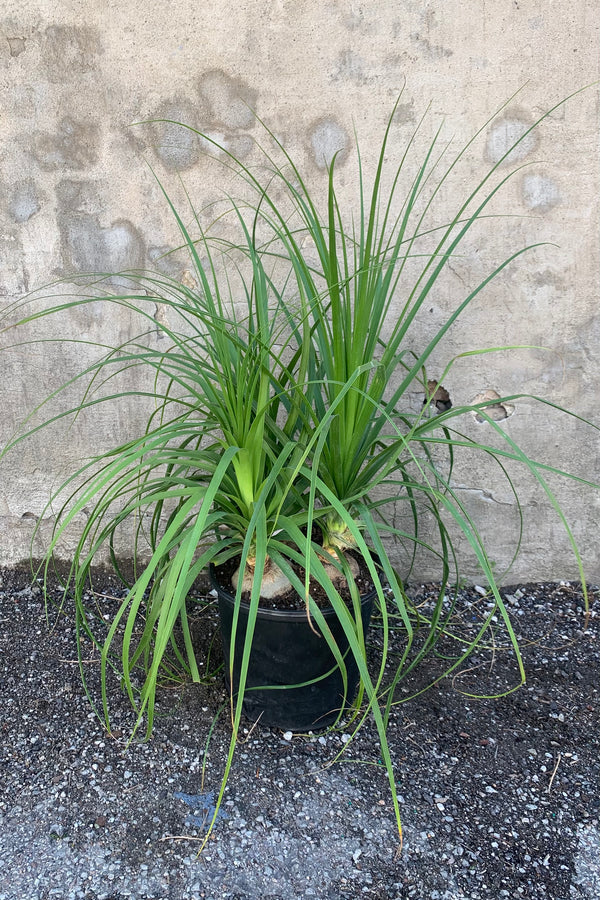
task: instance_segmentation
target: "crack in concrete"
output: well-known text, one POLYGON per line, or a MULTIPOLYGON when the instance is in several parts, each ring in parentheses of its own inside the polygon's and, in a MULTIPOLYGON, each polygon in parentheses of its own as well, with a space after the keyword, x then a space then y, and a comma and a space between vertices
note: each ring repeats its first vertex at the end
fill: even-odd
POLYGON ((483 501, 505 506, 514 506, 514 502, 499 499, 490 491, 486 489, 477 489, 469 487, 465 485, 454 485, 452 490, 461 491, 473 495, 478 495, 483 501))

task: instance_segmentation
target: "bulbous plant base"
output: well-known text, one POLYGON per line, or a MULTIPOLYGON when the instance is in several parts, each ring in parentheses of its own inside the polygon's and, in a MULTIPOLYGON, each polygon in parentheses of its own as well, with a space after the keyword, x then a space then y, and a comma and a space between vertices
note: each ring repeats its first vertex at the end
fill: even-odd
MULTIPOLYGON (((336 587, 347 580, 344 575, 335 565, 324 561, 324 567, 327 575, 336 587)), ((353 576, 355 578, 359 575, 360 569, 358 562, 353 556, 346 555, 346 561, 353 576)))
MULTIPOLYGON (((323 615, 344 658, 347 672, 347 691, 345 695, 342 676, 331 650, 314 622, 315 633, 309 624, 305 610, 282 610, 259 607, 252 644, 242 711, 248 718, 268 726, 299 732, 323 729, 335 721, 341 709, 347 707, 355 697, 359 678, 358 668, 348 645, 342 626, 332 608, 323 610, 323 615)), ((227 680, 229 684, 230 647, 235 599, 219 582, 216 572, 211 566, 210 576, 213 588, 217 591, 227 680)), ((241 602, 236 634, 233 667, 233 688, 236 693, 250 606, 241 602)), ((368 629, 376 591, 372 591, 361 599, 361 618, 364 632, 368 629)))
MULTIPOLYGON (((291 589, 291 583, 281 570, 272 560, 268 560, 263 576, 261 584, 261 596, 267 599, 273 599, 291 589)), ((250 592, 252 589, 254 574, 254 570, 247 566, 243 573, 242 586, 242 592, 250 592)), ((232 575, 232 584, 235 591, 237 589, 240 573, 239 566, 232 575)))

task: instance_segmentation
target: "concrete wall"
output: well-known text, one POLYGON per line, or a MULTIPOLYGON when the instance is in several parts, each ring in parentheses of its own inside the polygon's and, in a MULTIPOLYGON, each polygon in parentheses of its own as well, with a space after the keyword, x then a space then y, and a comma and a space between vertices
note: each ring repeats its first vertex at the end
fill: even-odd
MULTIPOLYGON (((430 104, 426 135, 445 118, 444 133, 460 147, 520 86, 526 86, 486 128, 451 187, 458 192, 501 155, 508 142, 558 99, 598 77, 598 21, 596 0, 493 0, 366 0, 173 0, 169 2, 4 0, 0 23, 1 134, 0 165, 0 308, 51 280, 82 270, 112 270, 149 265, 178 241, 174 223, 144 158, 150 162, 178 202, 182 201, 181 174, 198 208, 218 198, 223 188, 222 171, 205 157, 199 140, 165 126, 135 126, 131 123, 159 116, 185 121, 212 134, 252 163, 259 128, 247 108, 248 103, 286 143, 316 189, 325 184, 325 163, 337 148, 349 150, 355 125, 368 166, 395 98, 405 84, 392 142, 400 149, 430 104)), ((495 209, 518 217, 494 222, 469 243, 433 300, 420 328, 424 340, 469 283, 512 250, 535 240, 553 241, 510 268, 477 302, 436 359, 440 372, 453 355, 476 347, 526 343, 551 347, 556 352, 526 351, 465 359, 454 370, 448 388, 456 404, 488 391, 538 393, 598 422, 600 312, 598 308, 598 90, 593 87, 561 108, 520 150, 517 161, 528 164, 507 187, 495 209)), ((120 408, 114 415, 107 410, 36 437, 3 460, 0 484, 0 564, 26 557, 33 527, 51 490, 79 460, 140 426, 140 410, 120 408)), ((47 344, 3 352, 0 443, 4 443, 37 400, 91 357, 88 346, 47 344)), ((600 441, 593 431, 524 400, 502 426, 529 451, 594 480, 600 477, 600 441)), ((514 579, 570 578, 575 571, 567 541, 548 502, 519 477, 527 529, 523 557, 513 572, 514 579)), ((509 559, 517 522, 513 497, 496 472, 467 465, 455 470, 454 485, 493 542, 500 567, 509 559)), ((554 483, 568 514, 592 579, 600 579, 599 498, 585 488, 554 483)), ((105 308, 74 312, 61 324, 38 328, 35 335, 72 334, 85 340, 124 340, 134 326, 105 308)), ((346 152, 339 168, 340 192, 349 201, 354 159, 346 152)), ((469 420, 464 429, 479 437, 488 426, 469 420)), ((15 338, 3 333, 0 342, 5 348, 15 338)))

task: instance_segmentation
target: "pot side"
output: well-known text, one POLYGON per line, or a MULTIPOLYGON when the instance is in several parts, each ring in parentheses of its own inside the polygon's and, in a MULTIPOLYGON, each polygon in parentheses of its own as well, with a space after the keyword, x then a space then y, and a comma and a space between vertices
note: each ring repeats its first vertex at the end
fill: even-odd
MULTIPOLYGON (((262 724, 292 731, 321 730, 335 721, 341 710, 352 702, 356 694, 359 678, 358 668, 337 615, 331 606, 321 611, 344 658, 347 674, 347 692, 345 696, 342 675, 324 636, 311 630, 304 610, 283 610, 258 607, 242 710, 249 719, 260 720, 262 724)), ((217 591, 226 677, 229 683, 230 648, 235 598, 218 583, 215 568, 210 567, 211 586, 217 591)), ((250 605, 241 602, 235 641, 233 672, 234 694, 237 688, 250 605)), ((369 626, 376 590, 361 598, 362 625, 365 635, 369 626)))

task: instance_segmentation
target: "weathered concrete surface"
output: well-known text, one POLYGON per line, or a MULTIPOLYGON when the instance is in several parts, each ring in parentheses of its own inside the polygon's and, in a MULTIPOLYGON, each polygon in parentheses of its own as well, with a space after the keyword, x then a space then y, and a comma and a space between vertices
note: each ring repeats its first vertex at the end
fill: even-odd
MULTIPOLYGON (((576 0, 572 3, 382 0, 377 3, 268 0, 181 0, 144 7, 90 0, 51 5, 41 0, 7 0, 0 14, 0 99, 3 124, 0 155, 0 309, 29 290, 81 269, 112 271, 154 264, 178 275, 184 270, 176 257, 159 258, 178 241, 176 228, 145 159, 150 163, 178 203, 185 203, 180 175, 199 210, 218 199, 224 186, 223 172, 206 158, 206 142, 169 124, 133 125, 145 119, 183 119, 253 163, 257 158, 253 142, 261 130, 249 110, 254 109, 285 142, 315 187, 325 186, 325 167, 338 150, 340 197, 352 204, 353 130, 360 135, 365 167, 372 165, 386 116, 405 84, 391 139, 399 152, 431 102, 425 137, 445 118, 444 133, 458 148, 523 85, 527 86, 492 119, 446 187, 443 204, 463 194, 469 179, 480 177, 548 105, 598 77, 598 18, 595 0, 576 0)), ((425 341, 464 292, 512 250, 537 241, 553 242, 508 267, 455 328, 434 362, 440 374, 453 355, 476 347, 526 343, 553 349, 465 358, 456 364, 446 384, 456 404, 485 392, 537 394, 599 422, 598 202, 598 89, 593 88, 569 102, 520 146, 511 162, 525 166, 506 187, 493 210, 516 218, 493 220, 473 234, 428 305, 419 332, 425 341)), ((35 438, 3 461, 0 482, 0 564, 25 557, 33 525, 50 492, 81 458, 138 429, 144 417, 137 407, 112 413, 99 408, 92 419, 35 438)), ((92 357, 89 345, 47 345, 3 352, 1 444, 8 440, 24 415, 52 388, 92 357)), ((502 427, 536 456, 595 480, 600 476, 600 440, 577 421, 556 417, 549 408, 518 400, 502 427)), ((501 568, 510 560, 516 521, 514 498, 494 466, 470 461, 453 474, 457 493, 481 523, 501 568)), ((514 578, 568 577, 575 573, 569 546, 547 500, 516 475, 528 531, 514 578)), ((600 579, 600 501, 586 487, 557 485, 592 579, 600 579)), ((108 342, 127 339, 136 327, 122 313, 91 308, 68 315, 55 334, 108 342)), ((482 438, 489 427, 472 419, 463 427, 482 438)))

